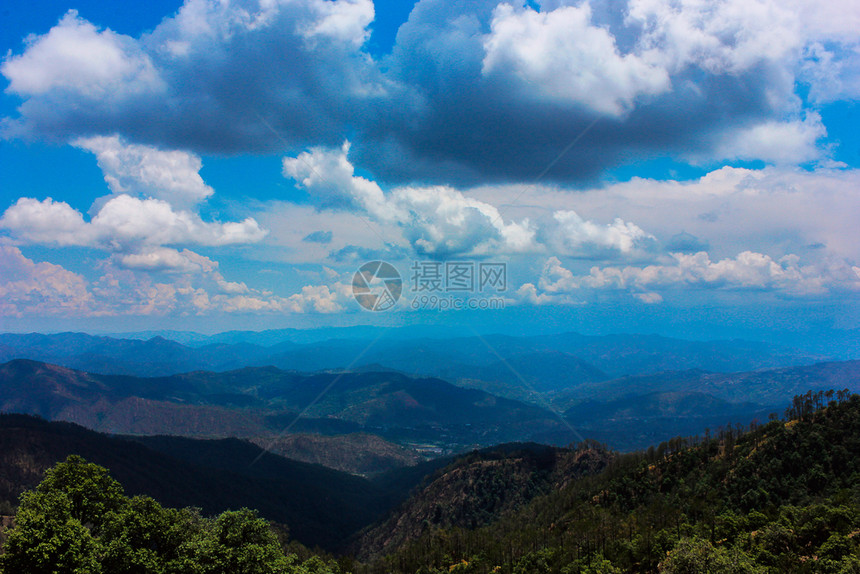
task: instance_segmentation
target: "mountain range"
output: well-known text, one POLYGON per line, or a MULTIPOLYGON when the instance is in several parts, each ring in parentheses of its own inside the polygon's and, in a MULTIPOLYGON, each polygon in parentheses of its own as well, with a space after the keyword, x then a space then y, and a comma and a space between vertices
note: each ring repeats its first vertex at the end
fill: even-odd
POLYGON ((81 333, 37 334, 0 334, 0 363, 22 357, 95 373, 143 376, 162 376, 197 370, 226 371, 251 366, 275 366, 286 370, 309 371, 353 368, 375 364, 413 375, 438 377, 454 382, 465 379, 516 381, 526 379, 555 388, 602 377, 609 378, 691 369, 699 369, 716 372, 736 372, 803 365, 825 360, 829 357, 763 343, 744 341, 687 341, 651 335, 589 336, 571 333, 525 337, 494 335, 447 338, 404 338, 395 336, 402 331, 381 332, 375 337, 367 337, 364 330, 330 331, 340 338, 297 342, 285 337, 214 337, 197 341, 197 345, 184 344, 158 336, 145 340, 95 336, 81 333), (537 372, 516 374, 510 368, 524 365, 547 365, 537 372), (567 376, 563 376, 568 366, 574 366, 567 376), (551 364, 565 368, 551 370, 551 364))
POLYGON ((289 431, 334 434, 368 432, 402 443, 433 443, 449 451, 516 440, 546 440, 565 444, 576 438, 555 413, 537 406, 495 396, 480 390, 460 388, 439 379, 409 377, 397 372, 327 372, 304 374, 267 367, 253 367, 220 373, 199 371, 185 374, 151 378, 95 374, 18 358, 0 366, 0 410, 38 415, 45 418, 79 423, 92 429, 121 434, 168 434, 203 437, 280 437, 289 431))
POLYGON ((817 356, 769 344, 744 341, 687 341, 651 335, 588 336, 574 333, 534 336, 476 335, 456 338, 409 337, 405 329, 382 330, 368 327, 343 330, 236 332, 207 336, 184 333, 141 333, 137 339, 81 334, 0 334, 0 360, 10 360, 0 368, 0 409, 73 422, 105 432, 146 435, 162 433, 196 437, 245 437, 276 452, 367 476, 433 456, 511 441, 535 441, 559 445, 592 437, 620 450, 637 449, 679 435, 690 435, 731 424, 765 420, 799 393, 830 388, 857 389, 860 362, 828 362, 817 356), (162 338, 161 334, 177 336, 183 343, 162 338))

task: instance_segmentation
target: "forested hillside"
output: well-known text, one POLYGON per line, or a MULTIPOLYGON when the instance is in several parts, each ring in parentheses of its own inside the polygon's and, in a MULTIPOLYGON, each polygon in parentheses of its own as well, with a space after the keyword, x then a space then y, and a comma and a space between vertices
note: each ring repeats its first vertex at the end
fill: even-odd
POLYGON ((769 572, 860 572, 860 396, 829 392, 798 396, 783 419, 749 429, 729 428, 701 439, 675 439, 644 452, 617 456, 603 474, 580 478, 481 528, 437 528, 363 568, 361 572, 509 572, 514 573, 573 572, 769 572))
MULTIPOLYGON (((309 559, 305 548, 295 557, 278 531, 251 511, 226 512, 209 518, 192 509, 171 510, 146 497, 127 498, 105 471, 74 457, 47 474, 44 482, 22 497, 15 525, 5 528, 4 574, 26 572, 302 573, 352 572, 356 574, 533 573, 829 573, 860 573, 860 396, 831 391, 798 395, 780 418, 747 428, 725 427, 703 437, 673 439, 642 452, 618 455, 589 440, 574 450, 533 445, 513 445, 471 453, 442 467, 422 466, 429 478, 383 520, 353 539, 353 545, 334 562, 324 556, 309 559)), ((417 479, 414 475, 381 479, 373 484, 380 490, 417 479)), ((213 444, 196 452, 197 461, 213 461, 219 452, 213 444)), ((196 447, 190 442, 164 445, 187 453, 196 447)), ((259 469, 260 477, 277 469, 259 469)), ((414 474, 416 468, 396 471, 414 474)))
POLYGON ((315 465, 289 460, 273 454, 264 454, 258 446, 236 439, 194 440, 177 437, 155 437, 141 442, 97 433, 69 423, 50 422, 23 415, 0 415, 0 514, 11 514, 21 492, 38 484, 45 470, 73 454, 110 469, 111 475, 121 482, 129 495, 147 495, 167 506, 193 506, 210 515, 245 506, 257 510, 264 518, 289 525, 292 537, 308 545, 333 549, 352 533, 378 518, 386 509, 404 499, 412 485, 407 481, 396 488, 382 489, 362 478, 315 465))
POLYGON ((22 496, 14 527, 4 534, 3 552, 0 556, 0 572, 8 574, 70 573, 79 574, 166 574, 170 573, 211 574, 245 573, 250 574, 338 574, 340 570, 335 562, 315 556, 303 561, 295 554, 285 550, 286 535, 248 509, 227 511, 208 519, 192 508, 179 509, 167 508, 148 496, 129 497, 124 494, 122 485, 111 477, 106 469, 71 455, 66 461, 48 470, 40 485, 22 496))
POLYGON ((421 487, 385 521, 366 531, 351 545, 351 550, 361 558, 378 556, 394 550, 405 543, 417 539, 424 533, 443 528, 474 528, 488 524, 519 509, 533 499, 558 489, 574 479, 602 471, 613 456, 600 445, 589 441, 575 449, 566 449, 534 444, 513 444, 471 453, 456 460, 427 478, 421 487))

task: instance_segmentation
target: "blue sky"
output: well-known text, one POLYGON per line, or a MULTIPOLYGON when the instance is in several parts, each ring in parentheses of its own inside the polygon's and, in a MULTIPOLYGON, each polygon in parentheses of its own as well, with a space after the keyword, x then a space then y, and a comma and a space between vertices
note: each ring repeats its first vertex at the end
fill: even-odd
POLYGON ((509 332, 574 329, 586 332, 640 331, 701 338, 838 332, 860 328, 860 193, 860 8, 857 3, 767 0, 576 2, 301 0, 82 2, 53 1, 3 9, 0 147, 0 330, 132 331, 159 328, 205 331, 360 324, 439 324, 509 332), (504 291, 414 291, 413 263, 506 264, 504 291), (404 294, 393 310, 365 312, 352 297, 353 275, 363 262, 390 261, 404 275, 404 294), (439 310, 415 302, 424 294, 449 302, 498 298, 500 310, 439 310))

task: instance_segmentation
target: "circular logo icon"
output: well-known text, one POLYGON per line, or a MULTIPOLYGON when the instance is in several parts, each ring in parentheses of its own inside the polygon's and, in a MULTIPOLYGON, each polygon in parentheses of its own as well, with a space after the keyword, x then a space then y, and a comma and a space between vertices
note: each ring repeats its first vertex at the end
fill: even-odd
POLYGON ((387 262, 381 261, 373 261, 364 264, 357 270, 353 278, 352 289, 354 297, 361 306, 372 311, 385 311, 394 306, 400 298, 402 291, 402 279, 396 268, 387 262))

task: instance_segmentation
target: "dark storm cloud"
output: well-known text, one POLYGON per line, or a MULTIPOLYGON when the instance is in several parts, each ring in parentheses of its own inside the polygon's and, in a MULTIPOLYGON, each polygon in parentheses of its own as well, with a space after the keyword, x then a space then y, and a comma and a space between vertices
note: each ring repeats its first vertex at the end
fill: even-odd
POLYGON ((202 153, 291 152, 321 145, 336 146, 349 137, 354 161, 381 181, 467 184, 481 182, 532 181, 557 159, 543 179, 583 185, 617 164, 666 155, 709 158, 731 132, 784 116, 794 83, 780 55, 749 60, 745 46, 730 46, 719 54, 728 64, 673 55, 678 38, 646 38, 644 21, 625 19, 629 7, 617 2, 596 2, 539 13, 502 6, 495 0, 421 0, 400 30, 391 54, 376 62, 364 49, 374 9, 369 0, 309 0, 262 7, 255 2, 220 3, 188 0, 179 15, 165 20, 153 33, 137 40, 93 28, 83 18, 70 15, 20 55, 8 56, 2 70, 10 83, 7 92, 23 98, 18 117, 5 120, 6 137, 70 140, 83 136, 117 133, 132 141, 202 153), (72 34, 114 50, 123 65, 94 56, 85 62, 72 62, 61 71, 56 64, 72 34), (553 40, 573 43, 552 51, 553 40), (67 76, 81 66, 78 78, 67 76))
MULTIPOLYGON (((433 180, 465 184, 492 181, 531 181, 540 175, 575 139, 582 138, 544 175, 547 180, 584 183, 620 162, 677 153, 705 155, 727 130, 751 124, 779 113, 769 100, 775 83, 780 82, 782 70, 764 62, 742 73, 708 74, 696 67, 674 75, 672 91, 642 98, 633 109, 620 115, 602 114, 581 104, 541 98, 532 91, 520 91, 506 77, 487 77, 482 74, 483 38, 490 33, 490 22, 496 2, 450 2, 446 0, 422 0, 399 32, 398 43, 388 63, 392 75, 401 83, 410 87, 418 107, 399 107, 404 113, 385 116, 366 133, 373 145, 357 145, 354 151, 356 163, 367 167, 383 180, 433 180), (451 18, 452 10, 465 16, 451 18)), ((617 38, 631 38, 633 30, 619 28, 619 3, 595 3, 619 31, 617 38)))
MULTIPOLYGON (((374 13, 370 1, 354 3, 308 2, 286 4, 269 13, 248 1, 223 4, 190 0, 176 16, 166 20, 151 34, 136 41, 105 31, 87 30, 83 18, 70 14, 43 38, 42 58, 33 58, 28 64, 48 68, 44 73, 58 75, 46 60, 56 53, 66 52, 69 44, 99 41, 109 48, 120 44, 123 58, 143 57, 157 76, 143 86, 136 76, 123 78, 110 91, 54 81, 45 89, 17 87, 15 74, 24 76, 8 60, 3 73, 13 81, 7 92, 18 93, 26 98, 19 109, 19 117, 6 123, 7 135, 65 140, 85 135, 120 133, 129 140, 204 153, 235 153, 303 148, 307 143, 340 143, 347 125, 357 121, 381 91, 379 74, 357 48, 374 13), (313 28, 327 22, 318 5, 355 5, 356 9, 343 11, 346 27, 313 28)), ((89 67, 100 66, 100 54, 91 54, 89 67)))

